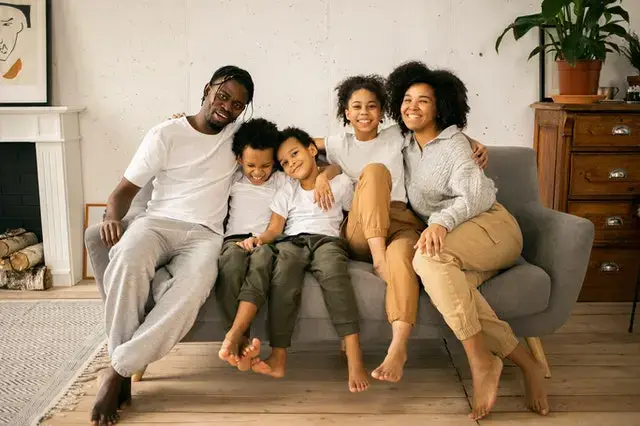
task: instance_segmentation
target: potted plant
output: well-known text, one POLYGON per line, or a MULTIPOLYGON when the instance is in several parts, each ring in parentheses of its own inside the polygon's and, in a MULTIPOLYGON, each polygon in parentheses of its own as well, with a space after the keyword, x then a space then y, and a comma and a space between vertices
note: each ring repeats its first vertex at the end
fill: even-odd
POLYGON ((534 28, 541 28, 550 40, 530 51, 529 59, 538 54, 553 52, 558 68, 560 95, 596 95, 598 87, 601 67, 608 52, 620 52, 620 47, 612 40, 612 36, 627 37, 628 32, 620 23, 629 22, 629 13, 619 5, 617 0, 542 0, 540 13, 517 17, 502 33, 496 41, 495 48, 497 53, 503 38, 508 31, 513 31, 514 39, 518 40, 534 28))
POLYGON ((627 76, 627 79, 629 86, 635 86, 640 85, 640 39, 637 33, 631 33, 626 37, 627 41, 627 45, 621 47, 622 54, 626 57, 629 62, 637 71, 638 75, 632 76, 627 76))

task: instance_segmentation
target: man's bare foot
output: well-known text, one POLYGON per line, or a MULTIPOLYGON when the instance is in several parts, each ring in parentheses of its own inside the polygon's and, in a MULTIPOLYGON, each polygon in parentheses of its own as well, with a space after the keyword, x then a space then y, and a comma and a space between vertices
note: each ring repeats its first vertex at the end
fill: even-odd
POLYGON ((373 378, 384 381, 395 382, 400 381, 403 375, 403 368, 407 360, 406 350, 398 349, 392 351, 390 350, 380 366, 377 367, 371 374, 373 378))
POLYGON ((102 378, 101 382, 91 414, 91 424, 95 426, 109 426, 115 424, 119 420, 119 416, 117 412, 122 381, 125 379, 115 371, 112 366, 109 366, 102 378))
POLYGON ((220 359, 227 362, 232 366, 237 367, 238 363, 237 358, 239 356, 241 349, 241 345, 246 342, 246 338, 242 335, 237 335, 230 332, 227 333, 219 351, 218 355, 220 359))
POLYGON ((261 343, 259 339, 255 338, 243 348, 239 356, 236 357, 237 367, 240 371, 247 371, 251 368, 252 364, 251 362, 253 358, 259 357, 261 348, 261 343))
POLYGON ((123 410, 131 405, 131 398, 132 400, 131 391, 131 384, 132 382, 130 377, 124 377, 121 383, 119 396, 118 397, 118 409, 123 410))
POLYGON ((286 356, 286 350, 282 348, 273 348, 270 356, 265 361, 258 358, 253 358, 251 368, 254 372, 270 376, 276 378, 281 378, 285 376, 286 356))
POLYGON ((349 388, 350 392, 355 393, 362 392, 368 389, 369 386, 368 375, 364 366, 361 353, 360 356, 354 356, 348 357, 349 384, 349 388))
POLYGON ((549 407, 546 389, 544 383, 544 368, 537 363, 536 368, 523 371, 525 383, 525 403, 530 410, 544 416, 549 413, 549 407))
POLYGON ((473 381, 473 408, 469 416, 472 420, 478 420, 489 414, 497 399, 499 381, 502 371, 503 363, 501 359, 491 354, 491 362, 486 366, 471 366, 472 377, 473 381))

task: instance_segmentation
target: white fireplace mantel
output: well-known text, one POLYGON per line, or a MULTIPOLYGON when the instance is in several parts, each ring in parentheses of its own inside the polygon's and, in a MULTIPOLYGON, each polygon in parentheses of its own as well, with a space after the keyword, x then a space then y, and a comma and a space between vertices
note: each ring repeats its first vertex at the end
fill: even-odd
POLYGON ((55 107, 0 107, 0 143, 15 142, 36 143, 37 168, 45 263, 51 272, 54 286, 73 286, 82 279, 84 213, 80 140, 79 115, 85 108, 81 107, 53 106, 55 107))

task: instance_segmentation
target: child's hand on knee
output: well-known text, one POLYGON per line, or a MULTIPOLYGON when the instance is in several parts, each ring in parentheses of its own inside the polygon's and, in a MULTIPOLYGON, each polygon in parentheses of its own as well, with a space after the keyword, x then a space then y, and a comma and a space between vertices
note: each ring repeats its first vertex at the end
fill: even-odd
POLYGON ((255 248, 259 247, 263 244, 262 240, 258 237, 252 236, 240 242, 235 243, 241 247, 245 250, 249 252, 250 252, 255 248))

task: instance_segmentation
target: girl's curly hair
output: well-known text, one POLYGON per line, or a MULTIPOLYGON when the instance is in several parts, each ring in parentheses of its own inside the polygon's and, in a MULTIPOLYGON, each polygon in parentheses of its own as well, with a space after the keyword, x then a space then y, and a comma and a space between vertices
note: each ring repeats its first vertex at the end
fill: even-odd
POLYGON ((344 111, 348 108, 348 101, 356 90, 365 89, 373 93, 376 97, 380 105, 382 115, 384 115, 387 104, 387 97, 385 87, 385 79, 381 76, 374 73, 369 75, 358 75, 346 78, 335 87, 337 94, 337 111, 336 115, 339 120, 341 119, 344 125, 348 125, 349 122, 344 111))
POLYGON ((401 113, 401 107, 406 92, 413 84, 425 83, 433 88, 436 99, 436 123, 439 130, 443 130, 451 125, 455 125, 462 129, 467 126, 467 116, 470 109, 468 104, 467 89, 463 82, 452 72, 445 70, 430 70, 424 63, 417 61, 410 61, 395 68, 387 78, 386 87, 389 99, 389 116, 398 123, 404 135, 410 130, 405 126, 401 113))

